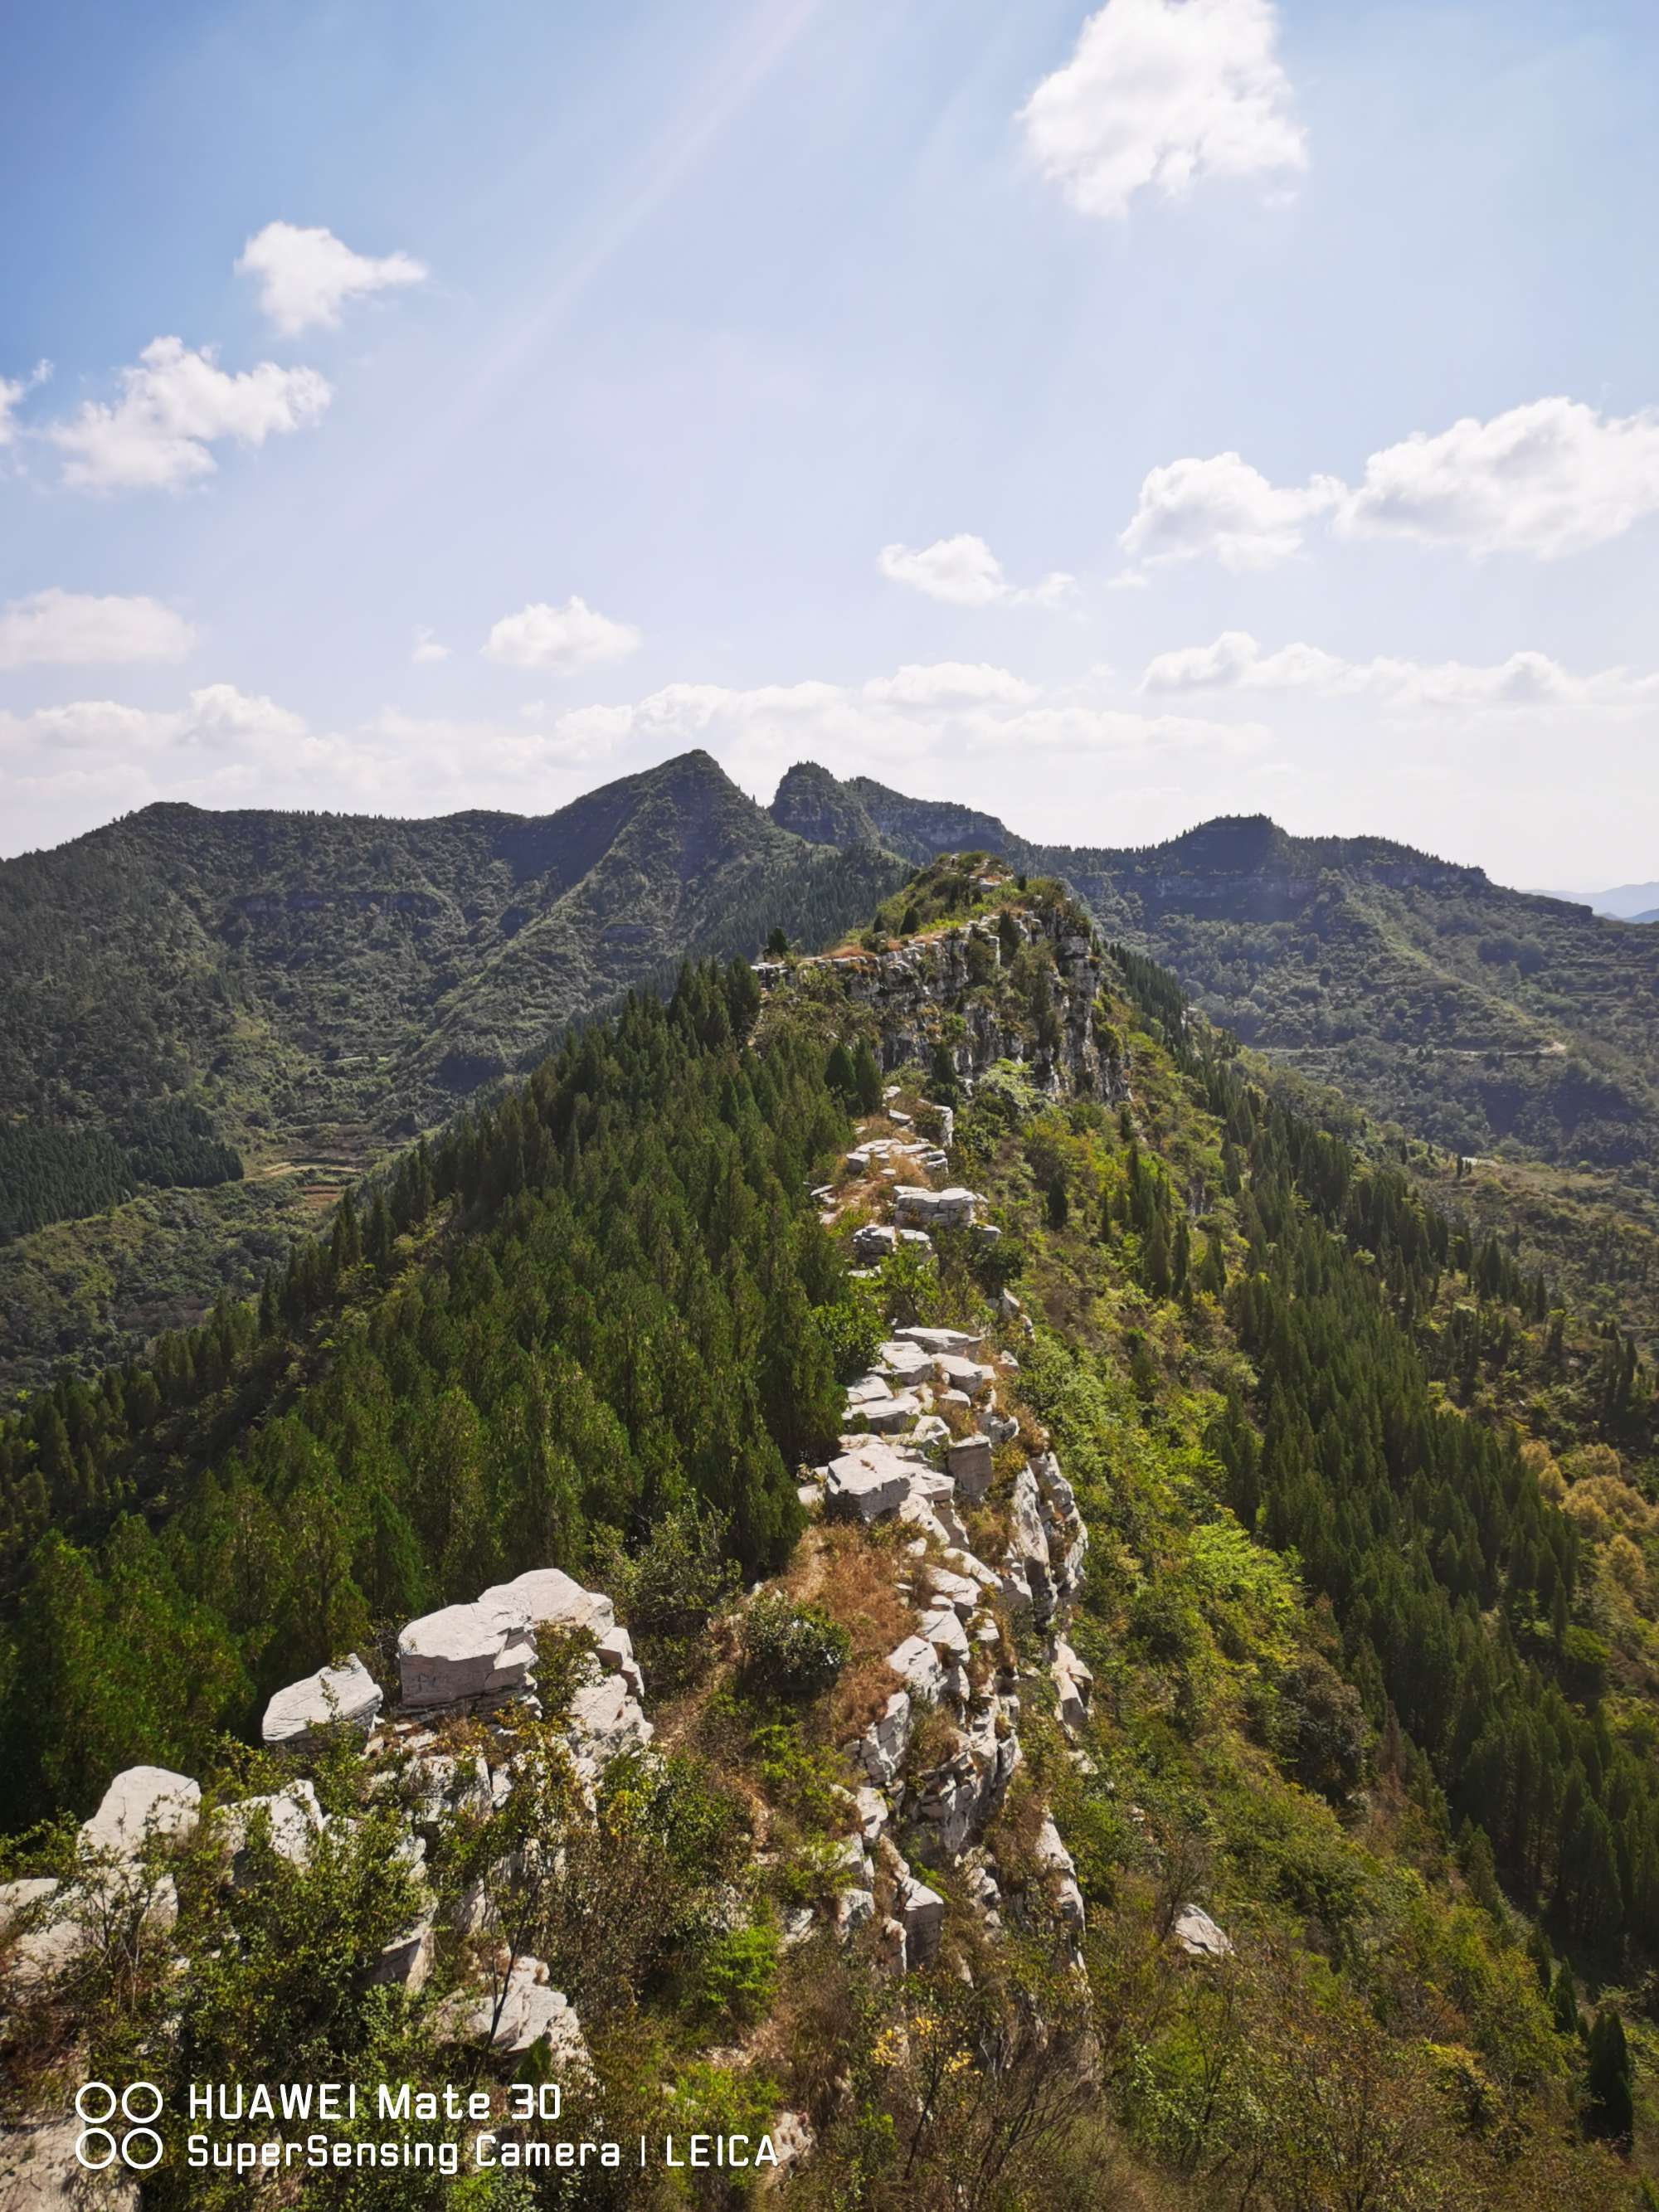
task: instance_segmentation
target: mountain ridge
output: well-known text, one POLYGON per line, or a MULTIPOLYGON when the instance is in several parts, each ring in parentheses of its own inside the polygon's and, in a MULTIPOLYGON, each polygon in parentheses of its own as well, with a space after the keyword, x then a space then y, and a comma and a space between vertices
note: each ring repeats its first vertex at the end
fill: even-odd
MULTIPOLYGON (((1389 2212, 1602 2212, 1654 2172, 1652 1942, 1659 1912, 1650 1565, 1623 1530, 1646 1528, 1659 1402, 1634 1349, 1558 1311, 1505 1247, 1426 1209, 1403 1176, 1278 1100, 1152 963, 1103 942, 1068 892, 967 856, 918 871, 867 917, 855 951, 687 966, 667 1000, 641 994, 414 1153, 244 1303, 94 1384, 66 1378, 0 1418, 0 1820, 99 1809, 18 1835, 0 1896, 0 2063, 13 2118, 58 2111, 64 2050, 118 2048, 180 2112, 191 2079, 266 2079, 297 2048, 325 2078, 526 2080, 538 2022, 596 2135, 787 2120, 802 2203, 1187 2211, 1237 2187, 1275 2212, 1360 2200, 1389 2212), (91 1849, 167 1792, 189 1814, 147 1855, 117 1964, 104 1972, 110 1856, 91 1849)), ((730 2210, 743 2192, 629 2173, 478 2198, 486 2206, 730 2210)), ((438 2212, 443 2186, 400 2172, 353 2201, 438 2212)), ((173 2166, 158 2206, 219 2204, 173 2166)))
MULTIPOLYGON (((1041 844, 956 803, 916 800, 866 778, 852 778, 842 793, 880 841, 916 864, 960 845, 963 829, 1022 867, 1060 876, 1075 889, 1103 930, 1169 965, 1205 1012, 1260 1049, 1445 1147, 1473 1154, 1498 1151, 1507 1139, 1546 1160, 1609 1170, 1649 1190, 1645 1165, 1659 1147, 1659 943, 1577 904, 1495 884, 1485 872, 1381 838, 1296 838, 1264 816, 1216 817, 1152 847, 1041 844)), ((773 817, 788 827, 809 787, 821 812, 835 805, 819 772, 803 763, 781 781, 773 817)))
POLYGON ((9 1339, 0 1375, 17 1380, 20 1343, 33 1374, 45 1358, 115 1340, 137 1320, 183 1319, 228 1284, 242 1288, 354 1176, 544 1050, 562 1028, 667 976, 685 956, 754 951, 774 926, 807 943, 831 937, 891 888, 902 867, 872 848, 845 854, 781 830, 700 748, 536 817, 481 810, 417 819, 195 807, 161 801, 57 849, 0 863, 0 1219, 23 1238, 0 1245, 0 1298, 9 1339), (179 1202, 137 1170, 161 1156, 132 1115, 163 1107, 193 1116, 194 1148, 172 1187, 192 1184, 193 1223, 175 1222, 179 1202), (214 1254, 216 1218, 237 1250, 226 1266, 214 1254), (242 1173, 234 1183, 221 1172, 228 1152, 242 1173))

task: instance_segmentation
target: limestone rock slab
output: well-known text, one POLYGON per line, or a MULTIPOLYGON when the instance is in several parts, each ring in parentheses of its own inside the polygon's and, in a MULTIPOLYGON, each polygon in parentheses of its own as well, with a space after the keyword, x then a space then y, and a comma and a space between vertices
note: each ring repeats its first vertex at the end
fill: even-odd
POLYGON ((380 1710, 384 1693, 359 1656, 352 1652, 340 1667, 324 1667, 274 1694, 267 1705, 262 1724, 262 1741, 274 1747, 293 1747, 336 1727, 356 1729, 367 1735, 380 1710))

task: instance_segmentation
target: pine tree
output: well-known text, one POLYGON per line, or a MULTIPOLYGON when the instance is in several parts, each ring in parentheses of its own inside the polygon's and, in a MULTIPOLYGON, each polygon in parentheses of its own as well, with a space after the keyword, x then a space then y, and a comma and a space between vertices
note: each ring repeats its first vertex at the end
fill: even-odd
POLYGON ((880 1068, 868 1039, 860 1039, 854 1059, 854 1073, 857 1100, 860 1111, 867 1115, 878 1112, 883 1102, 883 1085, 880 1068))
POLYGON ((960 1091, 954 1057, 948 1046, 941 1039, 934 1044, 931 1056, 927 1090, 929 1098, 939 1104, 953 1105, 958 1101, 960 1091))
POLYGON ((825 1068, 825 1080, 831 1091, 851 1109, 859 1102, 859 1085, 853 1056, 843 1041, 838 1038, 830 1049, 825 1068))
POLYGON ((1622 2017, 1613 2008, 1605 2007, 1598 2010, 1588 2039, 1587 2051, 1585 2132, 1627 2149, 1632 2138, 1634 2113, 1632 2065, 1622 2017))
POLYGON ((337 1208, 331 1241, 332 1266, 337 1279, 346 1276, 362 1262, 362 1243, 355 1205, 350 1189, 343 1194, 337 1208))

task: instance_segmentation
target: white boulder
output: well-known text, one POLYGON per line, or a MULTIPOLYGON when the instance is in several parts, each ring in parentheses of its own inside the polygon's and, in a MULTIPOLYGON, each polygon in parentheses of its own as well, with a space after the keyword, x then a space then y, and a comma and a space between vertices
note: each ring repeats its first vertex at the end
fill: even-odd
POLYGON ((980 1435, 953 1441, 946 1449, 946 1468, 955 1484, 957 1498, 968 1504, 977 1504, 984 1498, 993 1477, 992 1444, 988 1437, 980 1435))
POLYGON ((521 2057, 545 2036, 555 2078, 562 2067, 586 2066, 587 2055, 578 2018, 563 1993, 548 1986, 549 1967, 538 1959, 524 1955, 514 1962, 503 1986, 493 1991, 460 1993, 440 2008, 434 2024, 440 2036, 446 2040, 483 2042, 506 2057, 521 2057))
POLYGON ((879 1789, 888 1789, 897 1778, 910 1742, 913 1716, 912 1698, 907 1690, 901 1689, 890 1695, 884 1710, 857 1741, 856 1753, 871 1781, 879 1789))
POLYGON ((1234 1948, 1231 1940, 1206 1911, 1190 1903, 1182 1908, 1173 1922, 1172 1933, 1177 1944, 1190 1957, 1219 1960, 1231 1954, 1234 1948))
POLYGON ((887 1656, 886 1665, 901 1679, 912 1696, 926 1702, 937 1702, 945 1689, 945 1672, 933 1643, 921 1635, 912 1635, 887 1656))
POLYGON ((903 1384, 913 1385, 927 1380, 933 1370, 933 1355, 902 1337, 882 1341, 878 1349, 878 1359, 883 1369, 895 1380, 903 1384))
POLYGON ((149 1838, 169 1838, 187 1837, 197 1826, 201 1797, 200 1785, 190 1777, 155 1766, 140 1765, 124 1771, 111 1782, 96 1813, 82 1826, 79 1837, 84 1849, 126 1859, 135 1858, 149 1838))
POLYGON ((909 1492, 916 1465, 882 1442, 872 1438, 831 1461, 825 1480, 825 1503, 829 1510, 853 1515, 866 1522, 897 1510, 909 1492))
POLYGON ((935 1357, 933 1363, 935 1376, 946 1389, 961 1390, 970 1401, 983 1395, 995 1382, 994 1370, 989 1366, 957 1355, 942 1354, 935 1357))
POLYGON ((411 1996, 418 1994, 429 1978, 435 1954, 435 1929, 430 1914, 423 1914, 408 1929, 393 1938, 382 1949, 369 1978, 371 1985, 398 1988, 411 1996))
POLYGON ((1045 1817, 1038 1832, 1033 1848, 1035 1862, 1047 1878, 1050 1900, 1060 1915, 1075 1932, 1082 1930, 1085 1918, 1084 1899, 1076 1879, 1076 1866, 1051 1817, 1045 1817))
POLYGON ((916 1326, 900 1328, 895 1333, 898 1340, 918 1345, 932 1356, 945 1354, 970 1355, 981 1348, 984 1340, 981 1333, 950 1327, 916 1326))
POLYGON ((455 1604, 412 1621, 401 1632, 398 1644, 403 1704, 413 1709, 439 1707, 480 1698, 502 1696, 532 1687, 536 1650, 526 1613, 509 1610, 498 1601, 490 1604, 455 1604))
POLYGON ((488 1588, 477 1601, 479 1608, 501 1615, 505 1622, 587 1632, 598 1638, 615 1626, 614 1604, 606 1594, 587 1590, 556 1567, 528 1571, 510 1582, 488 1588))
POLYGON ((261 1814, 268 1822, 270 1843, 276 1855, 293 1866, 307 1863, 313 1843, 326 1824, 312 1782, 301 1778, 274 1794, 246 1799, 224 1808, 219 1815, 219 1832, 232 1858, 234 1880, 246 1878, 248 1841, 261 1814))
POLYGON ((1056 1638, 1050 1674, 1055 1688, 1058 1716, 1068 1731, 1074 1732, 1083 1726, 1087 1717, 1093 1681, 1091 1671, 1064 1638, 1056 1638))
POLYGON ((607 1675, 602 1681, 579 1688, 571 1699, 568 1723, 578 1755, 601 1769, 619 1755, 645 1749, 655 1730, 619 1675, 607 1675))
POLYGON ((937 1948, 946 1909, 944 1897, 908 1871, 895 1893, 894 1911, 904 1931, 907 1961, 910 1966, 925 1962, 937 1948))
POLYGON ((300 1744, 333 1728, 353 1729, 366 1735, 371 1729, 383 1702, 383 1692, 359 1656, 352 1652, 340 1667, 325 1667, 276 1692, 268 1703, 262 1723, 262 1739, 268 1747, 282 1747, 300 1744))

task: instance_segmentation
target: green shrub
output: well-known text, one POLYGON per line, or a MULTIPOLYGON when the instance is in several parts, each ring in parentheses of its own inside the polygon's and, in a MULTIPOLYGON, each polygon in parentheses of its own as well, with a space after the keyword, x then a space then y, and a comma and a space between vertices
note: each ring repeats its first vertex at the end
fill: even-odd
POLYGON ((749 1686, 786 1698, 811 1698, 835 1682, 851 1652, 850 1635, 817 1605, 798 1606, 781 1593, 765 1593, 753 1601, 745 1614, 743 1629, 743 1672, 749 1686))
POLYGON ((694 1677, 706 1655, 708 1623, 734 1594, 738 1571, 725 1553, 726 1523, 721 1516, 690 1504, 665 1514, 639 1552, 630 1558, 614 1544, 599 1563, 599 1571, 641 1648, 649 1673, 666 1685, 694 1677))
POLYGON ((700 1959, 696 1985, 697 2010, 744 2026, 766 2014, 777 1982, 779 1957, 778 1937, 773 1928, 750 1924, 725 1932, 714 1939, 700 1959))
POLYGON ((844 1382, 868 1370, 874 1359, 877 1348, 884 1334, 883 1321, 874 1302, 862 1292, 863 1285, 853 1285, 848 1297, 813 1309, 813 1322, 829 1353, 836 1377, 844 1382))

